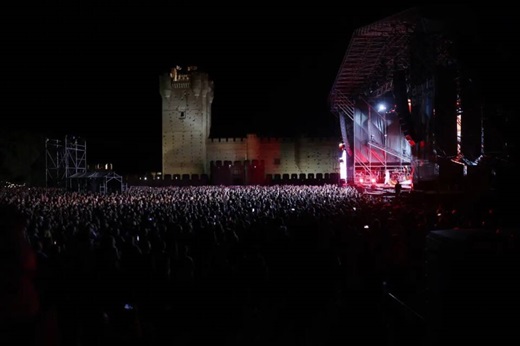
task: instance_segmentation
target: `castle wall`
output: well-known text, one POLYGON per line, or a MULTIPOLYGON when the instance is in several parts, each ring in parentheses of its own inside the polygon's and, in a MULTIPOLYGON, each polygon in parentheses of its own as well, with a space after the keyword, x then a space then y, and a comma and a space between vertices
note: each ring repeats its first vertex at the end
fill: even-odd
POLYGON ((242 161, 247 160, 247 138, 217 138, 215 139, 209 139, 207 143, 207 154, 208 152, 207 160, 210 161, 242 161))
POLYGON ((338 140, 336 139, 301 137, 303 138, 261 138, 250 133, 246 138, 232 138, 210 139, 207 144, 208 152, 208 161, 236 161, 255 160, 264 161, 265 171, 266 174, 299 174, 303 173, 307 174, 328 173, 338 172, 339 167, 338 158, 338 140))
POLYGON ((338 140, 317 138, 299 137, 300 138, 263 139, 260 143, 261 147, 260 152, 259 159, 265 161, 265 166, 266 174, 289 174, 330 173, 338 171, 337 144, 338 140))

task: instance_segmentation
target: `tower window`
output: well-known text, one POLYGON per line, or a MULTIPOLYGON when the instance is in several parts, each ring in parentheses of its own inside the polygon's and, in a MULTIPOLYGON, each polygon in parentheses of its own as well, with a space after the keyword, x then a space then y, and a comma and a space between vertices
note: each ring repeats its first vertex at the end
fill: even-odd
POLYGON ((184 111, 180 112, 180 119, 185 119, 186 116, 184 111))

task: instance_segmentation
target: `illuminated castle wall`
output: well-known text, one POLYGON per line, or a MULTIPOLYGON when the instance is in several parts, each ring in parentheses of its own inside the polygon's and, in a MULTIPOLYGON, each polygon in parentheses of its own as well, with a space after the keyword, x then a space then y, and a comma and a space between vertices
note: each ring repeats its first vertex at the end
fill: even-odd
POLYGON ((213 98, 213 83, 206 74, 200 72, 194 67, 189 67, 185 73, 177 66, 171 73, 160 77, 162 104, 163 160, 162 171, 163 175, 210 174, 211 162, 223 161, 240 162, 257 160, 263 162, 266 174, 303 174, 335 173, 339 172, 338 153, 338 138, 316 138, 306 137, 284 138, 262 138, 250 133, 244 138, 210 138, 211 120, 211 106, 213 98))
POLYGON ((320 173, 333 173, 338 171, 338 140, 329 138, 312 138, 308 137, 286 138, 266 138, 258 137, 254 134, 250 134, 245 138, 227 138, 209 139, 207 149, 209 161, 250 161, 254 160, 263 161, 266 174, 284 174, 303 173, 307 174, 311 173, 315 174, 320 173))

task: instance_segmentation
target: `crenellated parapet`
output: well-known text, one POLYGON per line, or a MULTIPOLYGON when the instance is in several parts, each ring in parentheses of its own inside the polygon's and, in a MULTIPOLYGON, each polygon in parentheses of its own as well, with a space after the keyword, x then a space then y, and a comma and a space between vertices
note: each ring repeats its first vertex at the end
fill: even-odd
POLYGON ((234 143, 247 141, 247 138, 241 137, 233 137, 227 138, 223 137, 225 138, 212 138, 208 139, 208 142, 211 143, 234 143))
POLYGON ((209 78, 208 74, 203 72, 198 71, 196 66, 190 66, 184 71, 179 65, 174 68, 172 68, 170 72, 160 76, 160 93, 163 98, 169 99, 172 95, 173 89, 191 89, 193 96, 198 98, 200 96, 206 97, 209 101, 211 103, 213 99, 213 91, 214 83, 209 78))
POLYGON ((208 141, 210 143, 223 143, 238 142, 242 142, 250 140, 256 140, 261 143, 297 143, 295 142, 304 143, 328 143, 332 142, 338 145, 338 138, 334 137, 275 137, 265 137, 254 135, 249 135, 249 137, 217 137, 209 138, 208 141))

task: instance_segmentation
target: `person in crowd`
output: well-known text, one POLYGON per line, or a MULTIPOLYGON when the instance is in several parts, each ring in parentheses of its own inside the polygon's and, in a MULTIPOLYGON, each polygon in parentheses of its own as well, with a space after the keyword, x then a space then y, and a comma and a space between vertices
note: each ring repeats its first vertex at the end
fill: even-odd
POLYGON ((14 205, 0 204, 0 344, 6 345, 10 344, 31 345, 36 345, 36 332, 37 320, 40 310, 40 302, 36 286, 37 262, 38 255, 33 249, 27 238, 26 229, 27 219, 14 205))

